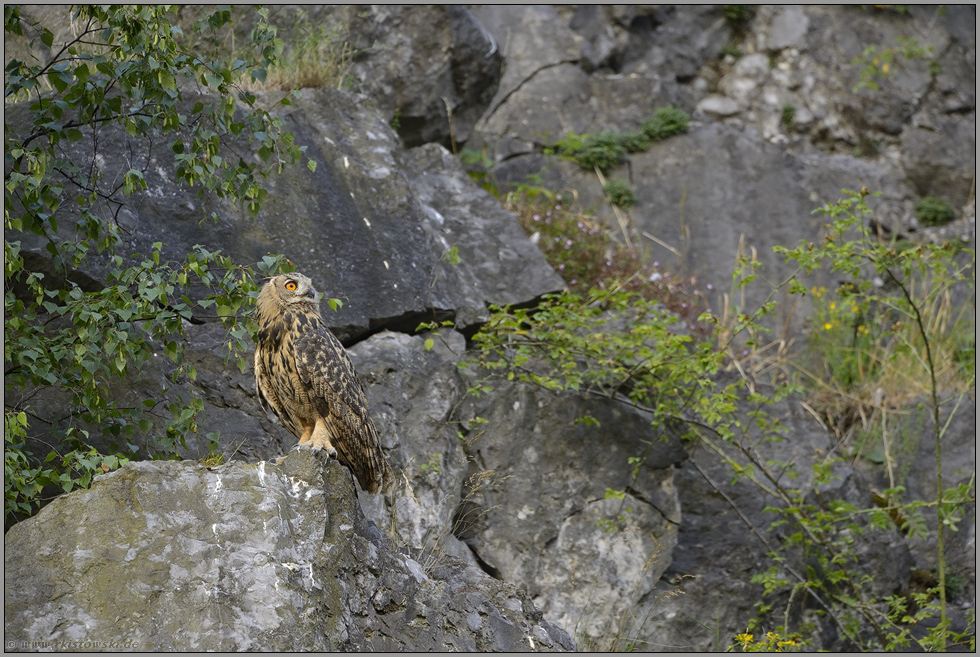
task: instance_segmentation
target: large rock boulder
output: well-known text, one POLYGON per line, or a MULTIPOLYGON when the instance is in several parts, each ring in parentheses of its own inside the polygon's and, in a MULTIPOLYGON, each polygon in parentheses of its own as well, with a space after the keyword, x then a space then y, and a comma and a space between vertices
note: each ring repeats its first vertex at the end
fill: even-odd
POLYGON ((372 414, 391 464, 399 476, 399 493, 393 505, 386 505, 380 496, 361 493, 362 508, 379 526, 387 528, 404 544, 425 549, 428 554, 450 553, 476 564, 469 550, 453 536, 453 516, 461 500, 460 496, 468 470, 468 460, 452 415, 466 389, 457 369, 457 362, 465 353, 465 339, 457 332, 445 328, 442 332, 417 336, 385 331, 359 343, 351 349, 351 356, 361 378, 372 414), (432 339, 432 349, 425 348, 425 339, 432 339))
POLYGON ((34 517, 13 527, 5 536, 5 640, 7 649, 198 651, 495 651, 572 650, 574 646, 567 634, 542 619, 527 596, 511 584, 502 583, 448 556, 424 568, 413 558, 394 549, 392 542, 360 513, 349 470, 335 462, 325 463, 308 452, 295 452, 276 462, 234 463, 209 469, 195 462, 140 462, 98 478, 90 489, 59 498, 34 517))
MULTIPOLYGON (((785 611, 794 623, 817 620, 822 607, 810 599, 792 601, 787 593, 766 597, 761 584, 751 582, 753 577, 766 571, 773 562, 767 555, 783 548, 789 534, 798 530, 798 525, 769 526, 782 517, 771 511, 785 505, 742 477, 734 481, 733 470, 708 448, 701 445, 690 448, 690 458, 679 464, 674 477, 682 516, 669 568, 632 613, 637 620, 633 638, 637 646, 647 645, 653 650, 664 650, 663 646, 706 652, 725 650, 734 635, 745 631, 749 620, 757 616, 757 602, 773 604, 771 628, 783 623, 785 611)), ((782 422, 784 439, 778 442, 747 441, 762 459, 792 464, 792 476, 786 471, 778 482, 786 488, 810 490, 805 502, 818 506, 839 499, 864 509, 872 506, 872 486, 858 470, 845 463, 835 464, 831 481, 815 486, 812 465, 835 453, 835 439, 806 412, 798 399, 787 399, 769 411, 782 422)), ((906 538, 895 528, 855 536, 856 550, 861 557, 852 570, 874 579, 864 583, 864 590, 880 597, 906 591, 914 562, 906 538)), ((781 576, 796 584, 795 573, 808 573, 807 556, 793 548, 782 553, 781 576)), ((814 633, 807 649, 839 650, 843 647, 835 633, 814 633)), ((727 456, 737 462, 746 462, 735 446, 720 445, 727 456)))
POLYGON ((351 38, 351 46, 358 54, 349 71, 358 89, 376 99, 381 112, 391 120, 406 145, 413 146, 434 142, 450 147, 453 141, 463 143, 467 141, 473 126, 494 96, 501 74, 502 58, 498 44, 467 7, 451 5, 415 6, 374 5, 348 7, 336 18, 344 23, 351 38))
MULTIPOLYGON (((254 263, 270 252, 284 254, 327 295, 346 299, 340 312, 325 312, 325 320, 345 343, 386 327, 412 331, 438 308, 442 318, 460 316, 462 329, 485 316, 487 302, 500 304, 531 300, 543 293, 560 289, 562 284, 535 247, 523 235, 514 218, 490 202, 486 192, 467 182, 458 164, 447 157, 428 156, 417 164, 408 156, 406 170, 396 157, 405 157, 399 139, 366 98, 338 90, 307 90, 283 113, 286 126, 319 164, 314 172, 295 166, 268 180, 269 200, 257 216, 251 216, 238 206, 213 199, 198 200, 195 191, 179 186, 166 170, 171 163, 128 136, 120 126, 107 126, 100 132, 101 165, 108 180, 132 166, 144 167, 148 190, 127 199, 117 218, 127 238, 126 248, 147 254, 154 242, 164 242, 164 255, 180 259, 197 244, 220 248, 240 263, 254 263), (445 254, 455 243, 479 261, 462 258, 457 270, 474 269, 469 274, 448 275, 445 254), (466 189, 463 199, 439 197, 451 179, 453 191, 466 189), (425 205, 418 198, 417 189, 430 190, 425 205), (200 220, 215 210, 218 222, 200 220), (131 152, 148 159, 133 163, 131 152)), ((43 265, 46 241, 34 235, 8 232, 8 239, 22 239, 25 253, 43 265)), ((26 135, 27 107, 8 107, 7 123, 26 135)), ((93 286, 105 277, 96 255, 82 276, 93 286)), ((76 159, 82 162, 91 143, 86 138, 70 146, 76 159)), ((69 232, 74 204, 64 203, 61 224, 69 232)))
POLYGON ((681 516, 673 478, 675 467, 687 457, 677 437, 655 436, 647 415, 611 400, 553 393, 535 387, 494 380, 492 394, 466 400, 459 410, 468 427, 467 450, 472 460, 472 470, 485 476, 472 480, 460 510, 457 534, 470 546, 486 569, 509 581, 521 582, 545 615, 592 649, 609 649, 620 624, 669 566, 681 516), (576 422, 584 414, 596 419, 600 426, 576 422))

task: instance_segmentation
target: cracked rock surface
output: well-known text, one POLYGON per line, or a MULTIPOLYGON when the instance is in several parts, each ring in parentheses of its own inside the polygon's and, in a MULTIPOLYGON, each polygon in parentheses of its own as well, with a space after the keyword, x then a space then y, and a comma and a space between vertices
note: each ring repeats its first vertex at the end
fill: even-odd
POLYGON ((394 549, 390 540, 361 514, 348 470, 335 462, 325 462, 306 451, 295 451, 277 462, 235 463, 209 468, 194 462, 134 462, 97 480, 91 489, 57 499, 36 516, 13 527, 5 538, 5 638, 8 648, 97 648, 96 641, 126 641, 134 651, 486 651, 573 650, 569 635, 543 619, 525 593, 447 555, 425 566, 394 549))

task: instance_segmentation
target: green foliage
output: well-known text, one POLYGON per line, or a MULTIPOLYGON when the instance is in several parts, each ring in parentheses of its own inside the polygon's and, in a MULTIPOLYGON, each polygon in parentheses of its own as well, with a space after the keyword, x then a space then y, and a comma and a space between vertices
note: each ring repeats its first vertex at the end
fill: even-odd
MULTIPOLYGON (((878 81, 892 74, 901 60, 909 61, 924 58, 934 50, 932 45, 921 47, 915 37, 900 36, 896 40, 896 47, 885 47, 875 44, 870 45, 865 48, 861 56, 853 58, 851 64, 860 68, 858 83, 854 86, 852 91, 856 93, 862 88, 867 88, 871 91, 879 91, 878 81)), ((930 66, 930 72, 934 71, 936 67, 930 66)))
POLYGON ((644 132, 640 131, 635 133, 622 133, 620 136, 620 143, 626 152, 631 153, 643 152, 650 146, 650 140, 644 132))
POLYGON ((470 178, 481 185, 485 190, 494 196, 499 196, 500 193, 495 180, 491 172, 494 164, 493 158, 488 155, 486 145, 481 152, 465 146, 460 153, 460 158, 470 178))
POLYGON ((474 338, 477 356, 470 366, 505 375, 507 379, 532 383, 551 390, 571 390, 586 394, 622 399, 633 405, 656 411, 655 427, 663 429, 669 420, 708 422, 729 437, 735 431, 734 404, 737 397, 738 383, 718 387, 711 378, 722 370, 725 356, 710 344, 676 332, 677 318, 660 304, 630 292, 593 289, 587 294, 569 292, 547 296, 536 310, 492 307, 492 317, 474 338), (629 317, 629 330, 618 330, 623 314, 629 317))
MULTIPOLYGON (((342 88, 350 86, 353 80, 347 75, 359 52, 350 45, 346 28, 342 26, 327 27, 310 21, 302 9, 297 9, 290 39, 286 44, 280 61, 270 68, 269 75, 258 88, 288 90, 307 88, 342 88)), ((397 109, 391 126, 396 130, 399 116, 397 109)))
POLYGON ((582 168, 590 170, 596 168, 606 171, 624 162, 626 155, 626 150, 618 133, 606 131, 597 135, 577 135, 573 132, 556 144, 557 151, 561 155, 578 162, 582 168))
POLYGON ((50 452, 42 465, 30 457, 26 446, 28 439, 26 432, 29 426, 26 412, 5 412, 5 522, 17 516, 28 516, 33 513, 43 490, 47 487, 53 487, 64 493, 88 486, 95 475, 107 473, 122 466, 129 461, 125 457, 101 454, 95 449, 78 447, 62 454, 56 451, 50 452))
MULTIPOLYGON (((965 506, 976 496, 973 481, 950 488, 944 487, 941 438, 946 425, 940 422, 939 407, 950 403, 954 414, 964 395, 975 388, 975 364, 966 387, 959 392, 942 385, 941 334, 928 315, 936 299, 942 299, 953 285, 974 286, 974 261, 964 265, 954 260, 955 250, 948 245, 921 245, 903 250, 877 240, 864 221, 871 212, 865 201, 868 191, 863 189, 818 210, 832 220, 820 248, 808 243, 794 249, 776 249, 807 272, 825 268, 844 280, 842 302, 854 335, 868 341, 880 331, 885 349, 852 343, 857 372, 845 369, 847 379, 875 375, 872 370, 897 359, 904 377, 924 381, 922 393, 929 401, 936 462, 936 500, 911 500, 903 503, 904 488, 895 484, 891 469, 892 488, 881 494, 881 505, 861 510, 841 500, 822 510, 806 504, 801 496, 781 513, 794 520, 803 531, 791 535, 780 550, 802 548, 817 565, 816 571, 793 586, 793 592, 818 591, 850 640, 864 646, 855 632, 861 622, 872 628, 879 647, 889 649, 904 648, 914 641, 922 649, 944 649, 965 639, 950 633, 946 616, 945 532, 956 530, 965 506), (921 616, 882 614, 880 606, 863 589, 857 569, 861 559, 854 545, 854 536, 895 526, 904 531, 922 531, 921 509, 931 505, 935 508, 937 527, 937 561, 940 565, 937 589, 917 603, 921 616), (915 638, 914 627, 939 613, 939 623, 922 638, 915 638), (933 594, 939 597, 938 604, 930 601, 933 594)), ((786 586, 777 576, 779 568, 758 579, 771 591, 786 586)), ((790 285, 792 293, 807 294, 807 289, 797 282, 790 285)), ((833 330, 832 321, 828 320, 821 329, 833 330)))
POLYGON ((604 172, 617 166, 625 161, 627 153, 641 152, 647 149, 651 141, 659 141, 687 131, 691 117, 681 109, 668 106, 655 110, 649 118, 644 122, 640 131, 623 133, 611 131, 607 131, 596 134, 582 134, 570 133, 556 143, 552 149, 546 149, 546 153, 556 153, 561 156, 578 162, 582 168, 591 170, 597 168, 604 172))
MULTIPOLYGON (((348 73, 360 51, 351 46, 347 26, 342 24, 326 25, 310 20, 304 8, 294 7, 279 11, 278 20, 283 26, 282 32, 276 34, 282 43, 281 51, 276 59, 258 75, 239 83, 244 90, 287 91, 308 88, 346 88, 354 83, 348 73)), ((180 35, 184 48, 214 60, 248 60, 251 43, 247 38, 241 46, 241 35, 250 25, 255 29, 266 30, 265 13, 257 15, 253 7, 234 5, 229 8, 228 19, 211 31, 180 35)), ((186 6, 182 11, 182 16, 189 12, 186 6)))
POLYGON ((736 634, 735 645, 728 646, 726 652, 798 652, 804 648, 805 644, 798 635, 782 635, 778 632, 769 631, 757 638, 751 633, 736 634))
POLYGON ((419 468, 422 472, 429 470, 437 475, 441 473, 443 453, 433 453, 427 462, 420 465, 419 468))
POLYGON ((729 43, 723 46, 719 52, 719 57, 723 58, 730 55, 735 59, 739 59, 743 54, 741 50, 733 44, 729 43))
MULTIPOLYGON (((147 456, 167 457, 186 447, 185 435, 195 432, 203 402, 196 398, 164 404, 155 396, 123 404, 109 392, 137 376, 147 360, 159 352, 174 364, 173 381, 194 380, 197 371, 183 360, 183 324, 218 318, 227 331, 226 348, 242 370, 253 321, 246 316, 257 294, 253 270, 199 244, 179 262, 168 259, 160 242, 146 255, 121 256, 123 234, 115 219, 129 197, 146 189, 144 174, 150 155, 133 152, 133 167, 114 180, 102 173, 99 136, 115 123, 146 148, 157 144, 156 157, 169 153, 177 180, 205 194, 236 201, 256 213, 266 198, 262 178, 304 158, 305 147, 298 147, 280 119, 259 106, 244 86, 262 78, 277 61, 284 45, 260 9, 250 49, 232 61, 206 59, 186 48, 169 6, 80 6, 73 9, 74 30, 67 44, 54 44, 50 29, 23 21, 16 6, 5 7, 5 34, 32 36, 53 49, 49 61, 10 61, 5 70, 5 98, 30 105, 30 125, 5 124, 5 292, 4 303, 7 452, 6 519, 35 511, 43 487, 56 484, 64 491, 89 484, 93 473, 109 471, 137 455, 139 435, 151 447, 147 456), (65 402, 64 417, 50 421, 51 446, 38 440, 30 399, 44 389, 65 402), (48 263, 30 266, 21 251, 25 236, 38 235, 47 242, 48 263), (74 280, 80 267, 104 268, 103 288, 80 287, 74 280), (182 96, 188 84, 211 93, 191 106, 182 96), (111 454, 98 453, 89 443, 91 430, 101 432, 100 444, 111 443, 111 454), (80 157, 64 146, 84 140, 88 145, 80 157), (69 208, 78 219, 73 226, 65 226, 69 208), (258 158, 243 156, 246 140, 258 158)), ((218 6, 193 26, 196 34, 212 34, 230 21, 230 9, 218 6)), ((281 256, 267 256, 256 267, 267 276, 289 268, 281 256)))
POLYGON ((619 179, 611 179, 604 185, 603 189, 611 203, 625 210, 636 204, 637 198, 632 188, 627 181, 619 179))
POLYGON ((791 129, 796 112, 796 106, 790 103, 785 105, 782 110, 781 117, 781 121, 785 128, 791 129))
POLYGON ((924 197, 917 202, 915 209, 915 216, 919 223, 924 226, 939 226, 944 225, 952 221, 955 217, 955 213, 951 207, 944 201, 936 197, 924 197))
POLYGON ((687 132, 691 117, 681 109, 669 106, 656 109, 650 117, 643 123, 642 130, 651 141, 658 141, 666 139, 672 136, 687 132))
MULTIPOLYGON (((966 386, 955 390, 942 386, 938 332, 924 315, 955 285, 973 287, 973 262, 956 264, 954 247, 921 245, 905 249, 879 242, 867 227, 866 189, 819 209, 831 220, 821 244, 806 243, 794 249, 776 247, 798 269, 751 315, 739 310, 707 340, 676 332, 676 318, 661 305, 606 281, 606 287, 548 296, 534 309, 491 308, 491 318, 474 337, 474 358, 463 367, 470 376, 481 373, 561 391, 604 397, 651 412, 654 433, 674 432, 697 442, 731 468, 733 481, 755 486, 772 498, 770 531, 780 536, 770 541, 764 528, 752 527, 773 558, 772 566, 752 579, 765 590, 758 621, 736 640, 741 650, 773 650, 799 647, 798 632, 790 630, 791 610, 801 599, 830 621, 845 645, 855 649, 946 648, 973 642, 973 626, 960 634, 951 633, 947 619, 944 532, 956 531, 975 495, 974 479, 952 486, 943 485, 940 405, 955 413, 964 396, 975 389, 975 363, 966 386), (761 371, 739 362, 734 346, 742 335, 757 340, 764 332, 759 320, 775 310, 774 296, 786 287, 792 294, 815 294, 801 279, 818 268, 847 283, 833 296, 819 289, 825 315, 815 318, 828 331, 846 326, 859 340, 850 342, 836 336, 833 378, 857 386, 892 362, 926 384, 916 389, 916 399, 927 396, 937 463, 935 500, 912 499, 901 485, 892 485, 866 507, 823 493, 838 476, 841 457, 830 454, 804 473, 800 465, 766 456, 766 445, 782 440, 782 424, 766 411, 769 404, 803 390, 785 377, 768 380, 748 373, 761 371), (862 536, 884 531, 920 536, 926 531, 925 512, 934 513, 938 527, 937 586, 926 592, 878 599, 872 594, 862 546, 862 536), (774 613, 776 600, 786 602, 782 626, 756 640, 754 633, 774 613), (741 371, 742 377, 725 376, 729 369, 741 371)), ((759 279, 759 263, 743 257, 733 278, 740 287, 759 279)), ((609 519, 602 528, 618 532, 623 518, 609 519)), ((636 468, 645 455, 636 453, 624 467, 636 468)), ((625 491, 608 491, 607 497, 618 497, 625 491)))
POLYGON ((754 13, 754 8, 750 5, 722 5, 723 12, 726 18, 731 22, 736 24, 744 22, 750 19, 754 13))

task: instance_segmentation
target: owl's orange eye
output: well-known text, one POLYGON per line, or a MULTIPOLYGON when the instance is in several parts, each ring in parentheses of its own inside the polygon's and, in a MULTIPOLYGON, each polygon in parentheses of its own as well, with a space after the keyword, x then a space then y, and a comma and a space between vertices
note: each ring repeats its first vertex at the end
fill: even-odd
POLYGON ((286 282, 285 287, 288 290, 293 291, 297 289, 297 285, 295 281, 290 280, 286 282))

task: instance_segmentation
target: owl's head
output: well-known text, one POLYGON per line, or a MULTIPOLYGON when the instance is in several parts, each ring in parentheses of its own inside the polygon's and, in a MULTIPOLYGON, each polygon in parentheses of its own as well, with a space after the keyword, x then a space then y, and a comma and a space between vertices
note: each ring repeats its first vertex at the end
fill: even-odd
POLYGON ((265 310, 281 310, 297 304, 309 306, 315 311, 319 309, 320 295, 313 286, 311 278, 299 273, 277 275, 270 279, 260 290, 257 301, 260 314, 265 310))

